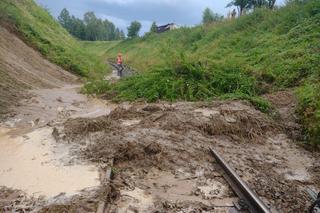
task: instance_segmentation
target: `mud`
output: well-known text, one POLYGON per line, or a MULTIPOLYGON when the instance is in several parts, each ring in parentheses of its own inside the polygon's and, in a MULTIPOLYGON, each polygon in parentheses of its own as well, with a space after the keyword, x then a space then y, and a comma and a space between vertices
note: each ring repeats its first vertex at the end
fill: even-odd
POLYGON ((212 147, 217 150, 260 197, 271 207, 281 212, 302 212, 307 210, 311 201, 306 191, 306 187, 313 187, 316 191, 320 189, 318 181, 319 173, 314 166, 317 161, 317 155, 306 150, 295 144, 287 133, 287 129, 283 128, 284 124, 254 109, 251 105, 244 102, 234 101, 228 102, 196 103, 124 104, 112 111, 110 115, 98 118, 85 120, 85 130, 79 139, 79 124, 83 124, 83 120, 76 119, 67 121, 58 131, 57 135, 66 135, 66 140, 80 146, 82 151, 76 153, 93 162, 108 162, 114 158, 112 193, 108 200, 108 212, 226 212, 233 208, 233 201, 238 200, 221 175, 222 172, 209 153, 208 148, 212 147))
POLYGON ((294 141, 300 133, 294 115, 294 106, 292 96, 286 93, 273 94, 266 97, 273 101, 279 116, 270 116, 262 113, 246 102, 234 101, 203 103, 161 103, 153 104, 139 103, 115 105, 105 101, 87 97, 79 93, 80 87, 76 85, 66 85, 61 88, 30 90, 31 98, 25 99, 16 109, 19 113, 1 124, 0 139, 0 211, 9 212, 15 211, 36 212, 95 212, 102 201, 106 203, 106 212, 227 212, 234 209, 234 204, 238 199, 224 179, 221 169, 213 159, 208 149, 214 147, 263 200, 268 206, 281 212, 305 212, 312 202, 305 189, 311 188, 319 192, 319 154, 305 150, 294 141), (110 184, 102 184, 106 171, 110 166, 112 161, 112 180, 110 184), (277 104, 278 97, 284 97, 283 101, 288 99, 288 104, 277 104))
POLYGON ((94 118, 98 116, 109 114, 114 106, 105 101, 87 97, 79 93, 81 87, 77 85, 66 85, 60 88, 31 90, 29 92, 31 98, 22 100, 19 105, 14 109, 19 113, 0 123, 0 212, 31 212, 94 212, 100 199, 103 194, 103 190, 100 186, 100 178, 102 170, 99 163, 93 163, 73 155, 75 149, 80 148, 72 144, 64 143, 57 143, 54 137, 54 133, 56 128, 70 118, 75 118, 82 117, 82 119, 94 118))
POLYGON ((51 134, 53 129, 47 128, 42 128, 25 135, 22 137, 8 137, 5 133, 3 138, 0 134, 0 184, 12 188, 21 190, 35 197, 44 196, 51 198, 63 192, 66 196, 70 196, 76 194, 81 190, 85 188, 96 187, 100 185, 98 171, 97 167, 86 165, 64 165, 69 163, 70 159, 67 146, 57 146, 51 134))

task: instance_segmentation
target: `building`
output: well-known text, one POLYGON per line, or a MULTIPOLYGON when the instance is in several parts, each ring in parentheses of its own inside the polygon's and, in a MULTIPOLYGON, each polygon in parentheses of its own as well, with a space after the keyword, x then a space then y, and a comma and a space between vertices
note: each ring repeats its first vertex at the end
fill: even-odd
POLYGON ((168 31, 173 30, 178 28, 176 24, 172 23, 169 24, 161 26, 158 26, 157 29, 157 33, 162 33, 168 31))

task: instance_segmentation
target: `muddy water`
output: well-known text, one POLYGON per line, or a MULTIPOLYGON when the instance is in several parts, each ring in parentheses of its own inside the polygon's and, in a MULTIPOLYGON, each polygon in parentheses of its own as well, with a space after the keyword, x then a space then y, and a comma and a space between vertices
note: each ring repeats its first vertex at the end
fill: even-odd
POLYGON ((9 135, 9 129, 0 128, 0 184, 12 188, 22 190, 33 196, 45 196, 49 198, 64 192, 67 196, 79 193, 79 191, 86 188, 99 186, 98 171, 96 167, 88 165, 83 165, 65 166, 66 156, 69 148, 64 145, 56 145, 54 140, 51 135, 53 129, 47 128, 39 129, 33 132, 27 134, 22 137, 13 137, 9 135))
POLYGON ((110 113, 115 106, 106 101, 86 96, 87 95, 80 94, 81 86, 79 85, 68 85, 62 88, 46 89, 34 90, 30 92, 33 97, 22 101, 17 109, 16 107, 17 115, 7 120, 4 124, 9 127, 26 128, 30 128, 34 129, 40 126, 42 126, 52 121, 58 122, 62 122, 71 117, 73 118, 80 117, 88 117, 92 118, 104 115, 110 113))
POLYGON ((65 144, 56 142, 52 136, 54 126, 64 122, 69 118, 84 117, 92 118, 104 115, 109 114, 115 106, 105 101, 89 97, 79 93, 81 87, 78 85, 67 85, 61 88, 49 89, 43 89, 31 91, 32 97, 21 102, 20 106, 16 109, 17 115, 11 118, 4 123, 0 125, 0 186, 4 186, 15 189, 21 190, 36 197, 43 196, 50 198, 62 193, 68 196, 78 194, 80 190, 100 186, 98 167, 77 161, 75 166, 73 156, 68 152, 73 148, 65 144), (46 125, 51 123, 50 127, 46 125))

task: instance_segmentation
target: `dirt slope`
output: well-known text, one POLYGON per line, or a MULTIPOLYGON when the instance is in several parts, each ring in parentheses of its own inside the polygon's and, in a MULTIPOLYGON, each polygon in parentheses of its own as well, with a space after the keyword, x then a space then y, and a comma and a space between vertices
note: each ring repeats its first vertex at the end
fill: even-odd
POLYGON ((37 52, 27 45, 15 35, 4 28, 0 26, 0 119, 4 118, 5 114, 9 113, 11 107, 18 104, 18 100, 26 96, 25 89, 51 88, 63 86, 68 82, 75 82, 77 78, 73 75, 46 60, 37 52))

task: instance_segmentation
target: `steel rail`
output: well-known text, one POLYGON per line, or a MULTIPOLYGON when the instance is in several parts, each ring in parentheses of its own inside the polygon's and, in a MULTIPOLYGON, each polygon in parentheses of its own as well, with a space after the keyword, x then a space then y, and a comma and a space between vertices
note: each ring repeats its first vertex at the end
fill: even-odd
POLYGON ((240 200, 244 202, 241 206, 245 206, 246 210, 247 210, 252 213, 271 213, 270 209, 266 206, 263 202, 248 186, 236 173, 227 163, 216 151, 211 148, 210 149, 210 150, 215 159, 220 166, 221 166, 225 173, 224 177, 233 190, 240 199, 240 200))

